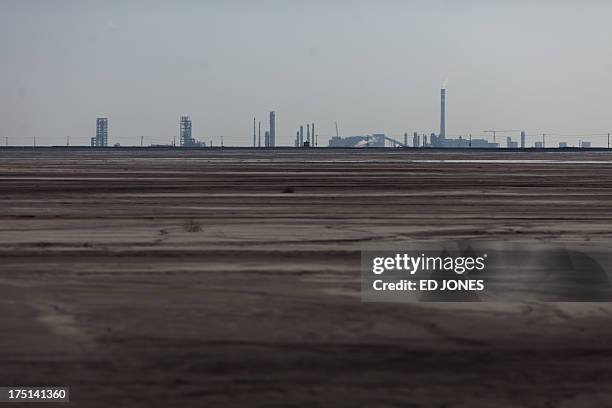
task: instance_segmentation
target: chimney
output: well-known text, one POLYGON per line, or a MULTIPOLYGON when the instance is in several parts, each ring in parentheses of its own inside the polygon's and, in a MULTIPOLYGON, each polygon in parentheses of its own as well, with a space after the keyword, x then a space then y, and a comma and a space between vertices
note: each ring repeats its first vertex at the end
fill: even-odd
POLYGON ((441 89, 441 108, 440 129, 440 133, 439 135, 441 140, 445 140, 445 132, 446 128, 445 123, 445 105, 446 93, 446 89, 441 89))
POLYGON ((311 126, 312 134, 312 147, 316 147, 315 127, 315 125, 313 122, 311 126))
POLYGON ((276 145, 276 115, 275 111, 271 111, 269 121, 270 121, 269 128, 269 142, 267 147, 275 147, 276 145))

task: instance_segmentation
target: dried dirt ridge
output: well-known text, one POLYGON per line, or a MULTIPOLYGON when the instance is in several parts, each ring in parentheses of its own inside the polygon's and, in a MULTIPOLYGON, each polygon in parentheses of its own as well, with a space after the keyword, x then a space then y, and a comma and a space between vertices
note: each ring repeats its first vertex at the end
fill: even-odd
POLYGON ((71 385, 73 406, 94 407, 248 406, 373 407, 438 406, 442 407, 601 406, 612 405, 612 308, 606 304, 364 304, 359 299, 359 256, 361 249, 384 248, 422 241, 448 239, 559 243, 577 246, 612 247, 612 155, 602 152, 560 153, 444 152, 308 150, 250 150, 0 149, 0 384, 5 385, 71 385))

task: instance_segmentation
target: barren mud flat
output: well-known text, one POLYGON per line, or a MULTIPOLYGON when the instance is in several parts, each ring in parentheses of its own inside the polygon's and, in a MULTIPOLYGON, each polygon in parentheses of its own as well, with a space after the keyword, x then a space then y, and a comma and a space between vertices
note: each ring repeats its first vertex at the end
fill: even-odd
POLYGON ((362 303, 360 299, 360 250, 396 248, 436 240, 481 241, 563 245, 574 248, 612 248, 612 154, 605 152, 512 152, 369 150, 263 150, 63 149, 0 149, 0 385, 70 385, 72 406, 92 407, 253 406, 362 407, 518 407, 606 406, 612 404, 612 307, 607 303, 520 303, 428 304, 362 303))

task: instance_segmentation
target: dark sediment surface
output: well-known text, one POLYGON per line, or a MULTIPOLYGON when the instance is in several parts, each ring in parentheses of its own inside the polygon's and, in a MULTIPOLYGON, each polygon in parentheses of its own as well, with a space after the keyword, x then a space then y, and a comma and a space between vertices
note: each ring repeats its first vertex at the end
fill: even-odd
POLYGON ((612 402, 612 307, 606 303, 426 304, 365 304, 359 298, 360 250, 383 249, 432 240, 474 240, 610 248, 612 243, 612 154, 605 152, 488 152, 296 150, 263 151, 236 150, 0 149, 0 301, 2 305, 0 347, 1 385, 70 385, 74 406, 98 407, 239 406, 442 406, 446 407, 535 406, 606 406, 612 402))

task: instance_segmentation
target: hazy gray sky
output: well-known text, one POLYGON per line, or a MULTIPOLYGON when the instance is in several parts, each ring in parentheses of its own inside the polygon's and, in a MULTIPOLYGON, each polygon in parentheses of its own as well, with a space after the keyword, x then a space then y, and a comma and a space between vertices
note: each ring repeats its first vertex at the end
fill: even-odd
MULTIPOLYGON (((399 137, 404 131, 437 132, 439 120, 439 87, 448 76, 447 135, 478 133, 486 128, 526 129, 528 133, 605 133, 612 128, 612 106, 607 99, 612 90, 612 1, 507 1, 477 0, 391 1, 221 0, 217 1, 55 0, 0 0, 0 145, 8 135, 11 144, 30 144, 34 135, 40 144, 64 144, 68 134, 73 144, 88 144, 95 131, 95 117, 109 116, 109 142, 130 145, 145 135, 145 143, 168 143, 178 132, 178 119, 183 113, 192 117, 195 137, 208 141, 223 134, 226 144, 245 145, 250 143, 254 114, 267 126, 267 111, 277 110, 277 144, 292 144, 296 129, 301 123, 316 122, 323 142, 334 133, 334 120, 339 122, 341 134, 350 135, 383 132, 399 137)), ((560 137, 572 142, 579 138, 560 137)))

